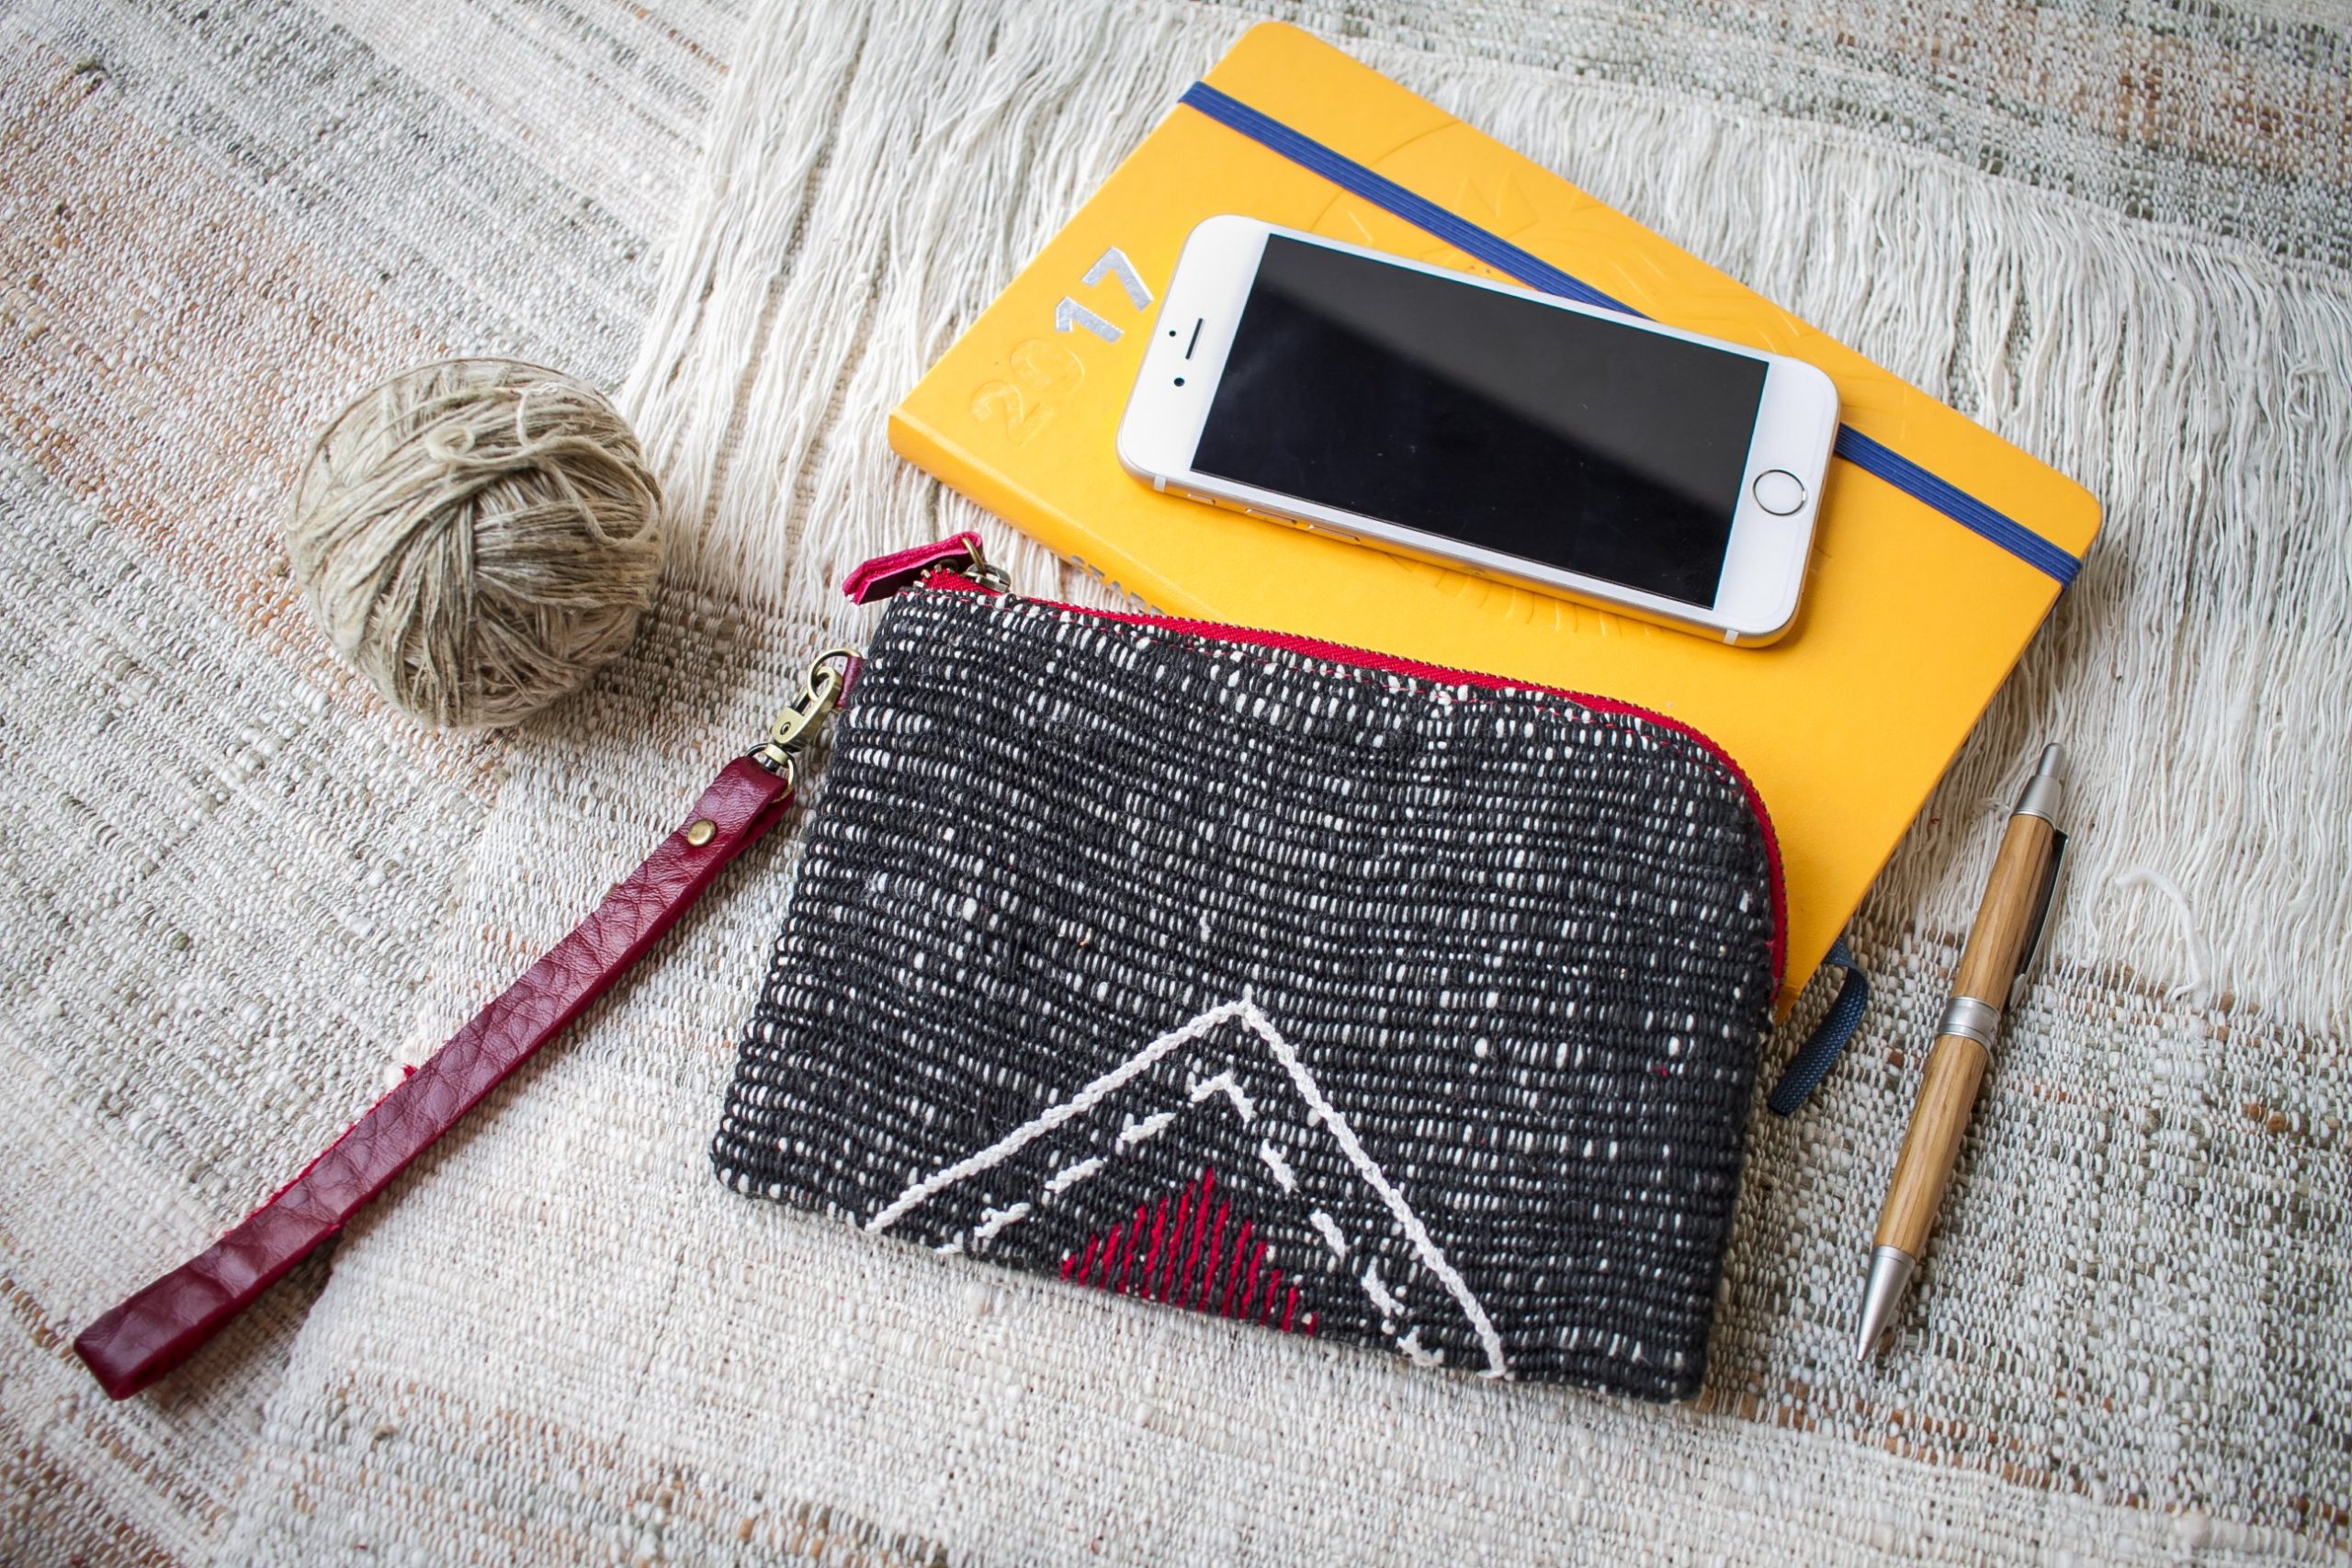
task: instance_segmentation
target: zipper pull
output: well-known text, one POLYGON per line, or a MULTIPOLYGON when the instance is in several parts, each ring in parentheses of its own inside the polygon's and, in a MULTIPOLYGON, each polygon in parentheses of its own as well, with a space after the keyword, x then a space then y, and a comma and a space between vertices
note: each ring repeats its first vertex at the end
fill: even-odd
POLYGON ((767 739, 752 750, 749 756, 760 765, 797 784, 799 755, 827 718, 836 710, 860 657, 853 649, 836 647, 819 654, 807 668, 801 694, 779 712, 767 739))
POLYGON ((844 582, 842 591, 853 602, 863 604, 888 598, 941 569, 949 570, 996 593, 1010 592, 1010 579, 1003 570, 985 560, 978 534, 967 531, 939 541, 870 559, 854 570, 844 582))

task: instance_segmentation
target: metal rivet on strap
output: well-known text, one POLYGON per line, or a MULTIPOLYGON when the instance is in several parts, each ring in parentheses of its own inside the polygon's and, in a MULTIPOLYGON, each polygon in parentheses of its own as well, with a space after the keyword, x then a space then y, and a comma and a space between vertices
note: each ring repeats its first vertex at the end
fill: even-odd
POLYGON ((698 847, 707 844, 715 838, 718 829, 715 822, 707 818, 695 820, 685 830, 685 837, 689 844, 698 847))

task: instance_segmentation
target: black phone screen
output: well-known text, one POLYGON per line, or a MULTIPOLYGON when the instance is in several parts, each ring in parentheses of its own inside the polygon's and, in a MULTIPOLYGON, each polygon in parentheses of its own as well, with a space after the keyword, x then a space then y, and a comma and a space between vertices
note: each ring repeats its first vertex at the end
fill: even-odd
POLYGON ((1768 367, 1765 362, 1277 235, 1269 238, 1193 461, 1196 470, 1702 606, 1714 604, 1768 367))

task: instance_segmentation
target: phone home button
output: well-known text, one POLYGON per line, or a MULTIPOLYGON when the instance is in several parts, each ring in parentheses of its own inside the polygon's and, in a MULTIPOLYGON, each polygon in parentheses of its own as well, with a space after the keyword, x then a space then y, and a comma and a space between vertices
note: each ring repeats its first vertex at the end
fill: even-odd
POLYGON ((1803 482, 1787 470, 1775 468, 1759 473, 1752 482, 1752 493, 1758 505, 1771 514, 1783 516, 1797 513, 1806 501, 1806 489, 1803 482))

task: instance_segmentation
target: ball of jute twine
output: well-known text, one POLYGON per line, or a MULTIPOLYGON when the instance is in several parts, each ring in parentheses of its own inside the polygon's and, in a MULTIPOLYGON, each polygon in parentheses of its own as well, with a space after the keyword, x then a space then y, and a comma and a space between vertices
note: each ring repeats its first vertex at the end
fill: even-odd
POLYGON ((569 691, 628 645, 650 598, 662 557, 662 495, 634 433, 601 392, 562 373, 513 360, 468 357, 406 369, 360 394, 318 436, 294 491, 288 540, 293 571, 332 644, 399 707, 429 725, 472 728, 512 723, 569 691))

